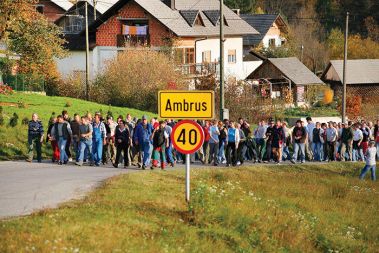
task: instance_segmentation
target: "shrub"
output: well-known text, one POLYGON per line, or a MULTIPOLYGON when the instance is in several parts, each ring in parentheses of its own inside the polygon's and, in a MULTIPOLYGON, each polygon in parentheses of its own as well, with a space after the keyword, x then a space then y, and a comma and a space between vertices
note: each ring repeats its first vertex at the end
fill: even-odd
POLYGON ((78 73, 70 76, 66 79, 61 81, 57 84, 57 91, 60 96, 63 96, 75 98, 85 99, 85 73, 78 73))
POLYGON ((25 102, 21 101, 18 101, 17 104, 18 108, 26 108, 26 106, 25 102))
POLYGON ((29 121, 30 120, 26 117, 25 116, 22 120, 22 125, 28 125, 29 121))
POLYGON ((68 100, 69 101, 66 101, 65 107, 71 107, 72 106, 72 102, 68 100))
POLYGON ((14 113, 12 117, 11 116, 9 124, 12 128, 13 127, 17 126, 18 122, 19 115, 18 117, 17 113, 14 113))
POLYGON ((3 126, 4 124, 4 118, 2 114, 0 114, 0 126, 3 126))
POLYGON ((175 81, 178 89, 185 87, 182 74, 176 71, 174 62, 166 54, 147 49, 141 50, 129 50, 120 54, 113 60, 109 62, 103 74, 97 78, 91 89, 91 99, 101 103, 140 109, 140 110, 157 111, 157 92, 163 89, 167 89, 168 85, 175 81))
POLYGON ((4 113, 3 112, 3 108, 4 107, 0 106, 0 114, 4 113))

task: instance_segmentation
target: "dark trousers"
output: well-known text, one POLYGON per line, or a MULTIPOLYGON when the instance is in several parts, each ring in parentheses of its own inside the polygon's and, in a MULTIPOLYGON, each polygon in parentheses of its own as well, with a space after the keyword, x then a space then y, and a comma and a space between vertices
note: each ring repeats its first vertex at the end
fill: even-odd
POLYGON ((41 138, 40 136, 37 136, 33 137, 28 137, 29 152, 28 153, 28 160, 32 161, 33 159, 33 153, 34 145, 35 145, 37 153, 37 160, 40 161, 41 161, 42 157, 41 156, 42 152, 41 150, 42 144, 40 140, 41 138))
POLYGON ((237 152, 238 161, 242 164, 244 163, 245 156, 247 148, 247 147, 245 142, 240 142, 238 147, 237 152))
POLYGON ((71 142, 71 138, 67 138, 66 146, 65 147, 65 151, 68 158, 71 158, 72 156, 70 150, 71 142))
POLYGON ((233 142, 228 142, 226 150, 226 154, 227 164, 229 164, 236 165, 237 161, 237 153, 236 144, 233 142))
POLYGON ((272 159, 272 144, 271 142, 267 142, 266 147, 266 157, 267 161, 271 161, 272 159))
POLYGON ((328 140, 327 144, 327 148, 328 160, 330 161, 334 161, 335 159, 334 153, 335 151, 335 142, 329 142, 328 140))
POLYGON ((129 166, 129 155, 128 157, 129 149, 129 145, 123 145, 119 144, 118 146, 117 144, 116 158, 115 163, 117 166, 120 161, 121 152, 123 152, 124 164, 124 166, 129 166))

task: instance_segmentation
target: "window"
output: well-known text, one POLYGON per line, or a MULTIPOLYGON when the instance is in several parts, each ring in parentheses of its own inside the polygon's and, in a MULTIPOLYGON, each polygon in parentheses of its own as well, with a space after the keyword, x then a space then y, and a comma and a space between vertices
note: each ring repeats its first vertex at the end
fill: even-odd
POLYGON ((80 16, 76 15, 69 16, 69 15, 63 18, 63 32, 66 33, 71 33, 73 34, 78 33, 82 30, 84 22, 84 18, 80 16))
POLYGON ((228 50, 228 63, 236 63, 236 50, 228 50))
POLYGON ((122 27, 121 34, 117 37, 119 37, 118 42, 118 47, 133 46, 147 46, 149 43, 149 31, 148 20, 126 20, 122 22, 122 27))
POLYGON ((36 6, 36 11, 42 14, 44 13, 44 5, 38 4, 36 6))
POLYGON ((274 39, 269 39, 269 47, 275 47, 276 45, 276 40, 274 39))
POLYGON ((210 51, 206 51, 202 52, 202 62, 205 63, 210 63, 211 61, 211 51, 209 50, 210 51))
POLYGON ((193 48, 177 48, 175 51, 175 59, 176 63, 181 65, 184 64, 194 64, 195 62, 195 49, 193 48))

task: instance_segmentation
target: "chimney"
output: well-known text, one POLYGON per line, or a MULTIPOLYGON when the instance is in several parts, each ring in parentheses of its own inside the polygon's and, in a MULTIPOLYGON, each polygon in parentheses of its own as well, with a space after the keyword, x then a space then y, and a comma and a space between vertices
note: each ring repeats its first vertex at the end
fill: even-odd
POLYGON ((177 9, 175 7, 175 0, 162 0, 163 2, 164 3, 173 10, 177 9))

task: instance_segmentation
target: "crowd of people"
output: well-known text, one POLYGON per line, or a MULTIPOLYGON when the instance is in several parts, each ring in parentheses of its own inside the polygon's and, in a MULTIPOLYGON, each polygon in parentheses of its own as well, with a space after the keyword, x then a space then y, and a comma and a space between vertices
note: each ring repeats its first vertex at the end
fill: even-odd
MULTIPOLYGON (((247 121, 241 118, 237 121, 227 120, 198 121, 204 130, 205 138, 204 144, 200 150, 191 156, 191 164, 197 160, 204 164, 235 166, 241 165, 248 161, 255 163, 280 163, 287 160, 293 163, 303 163, 307 160, 316 162, 345 161, 365 161, 366 165, 361 174, 362 179, 370 169, 372 180, 376 180, 375 172, 376 161, 379 157, 379 120, 375 124, 366 121, 342 123, 330 122, 326 123, 314 122, 309 116, 305 122, 298 120, 295 126, 291 127, 285 121, 269 119, 267 123, 263 119, 254 130, 247 121)), ((128 113, 124 119, 121 115, 115 120, 110 116, 104 117, 98 112, 93 116, 89 113, 83 116, 75 114, 71 120, 66 110, 61 115, 51 118, 46 135, 46 143, 50 142, 53 152, 52 161, 61 165, 73 161, 74 156, 76 165, 81 166, 85 163, 97 166, 112 163, 116 168, 123 162, 124 167, 135 166, 144 169, 170 166, 174 167, 176 163, 185 161, 184 156, 174 149, 171 140, 171 132, 176 123, 174 120, 159 121, 155 118, 148 119, 145 115, 140 119, 134 118, 128 113)), ((33 114, 29 125, 28 135, 29 151, 28 162, 33 161, 33 147, 36 146, 37 160, 41 163, 41 145, 44 139, 44 132, 43 125, 38 119, 38 114, 33 114)))

